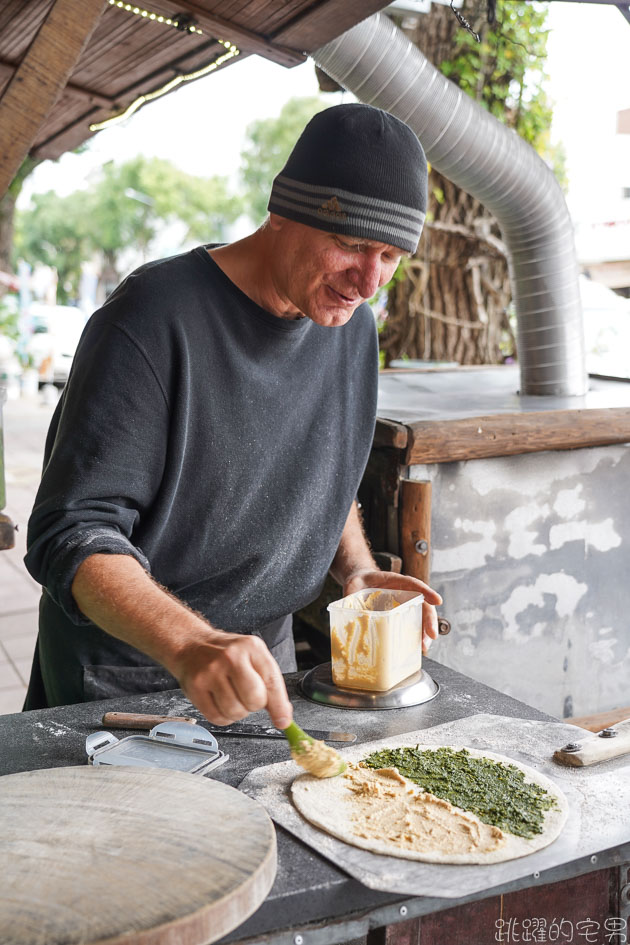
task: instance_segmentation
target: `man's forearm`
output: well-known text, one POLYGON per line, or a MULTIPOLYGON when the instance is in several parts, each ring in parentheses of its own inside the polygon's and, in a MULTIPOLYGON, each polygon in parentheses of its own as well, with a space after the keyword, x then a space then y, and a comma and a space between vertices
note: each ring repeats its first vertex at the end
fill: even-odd
POLYGON ((350 512, 347 518, 337 551, 330 568, 331 575, 337 582, 343 586, 351 575, 359 571, 377 569, 363 528, 357 503, 353 502, 350 512))
POLYGON ((78 569, 72 585, 72 592, 78 606, 84 615, 111 635, 135 647, 160 663, 177 677, 182 652, 191 646, 211 643, 218 633, 209 623, 156 583, 133 557, 125 555, 95 554, 84 560, 78 569))
POLYGON ((286 728, 292 719, 292 709, 280 670, 267 647, 258 637, 215 629, 204 617, 197 614, 155 582, 132 556, 95 554, 83 561, 76 573, 72 586, 73 597, 83 614, 111 635, 131 645, 166 667, 178 681, 182 689, 194 705, 213 723, 223 725, 244 718, 248 713, 266 708, 275 727, 286 728))

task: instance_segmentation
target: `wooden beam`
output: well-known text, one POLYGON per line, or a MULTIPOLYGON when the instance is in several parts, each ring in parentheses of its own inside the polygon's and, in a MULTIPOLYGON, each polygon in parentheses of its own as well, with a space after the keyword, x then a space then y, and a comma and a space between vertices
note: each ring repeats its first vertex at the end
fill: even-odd
MULTIPOLYGON (((79 98, 106 108, 110 108, 117 103, 117 99, 75 84, 68 82, 63 89, 63 93, 68 94, 75 98, 79 98)), ((12 77, 19 66, 0 60, 0 77, 12 77)))
POLYGON ((310 7, 307 13, 298 15, 289 23, 273 34, 273 42, 285 44, 294 49, 298 49, 310 53, 336 38, 363 20, 387 6, 387 0, 362 0, 359 13, 356 3, 341 3, 336 0, 326 0, 310 7))
POLYGON ((407 429, 403 424, 381 418, 377 418, 373 443, 373 447, 386 447, 399 449, 403 449, 407 446, 408 438, 408 433, 407 429))
POLYGON ((576 410, 556 410, 501 414, 450 420, 442 419, 435 421, 416 421, 408 423, 409 441, 404 460, 406 464, 435 463, 513 455, 552 450, 565 450, 626 443, 630 441, 630 408, 600 408, 576 410))
POLYGON ((605 728, 612 727, 619 722, 630 719, 630 706, 621 708, 613 709, 592 715, 581 717, 572 717, 561 720, 566 723, 575 725, 590 731, 597 733, 605 728))
POLYGON ((29 151, 38 131, 64 88, 103 12, 103 3, 98 0, 55 0, 21 62, 0 99, 0 195, 4 194, 29 151))
POLYGON ((422 481, 403 479, 401 484, 400 499, 400 544, 404 573, 430 584, 431 519, 431 498, 432 486, 430 481, 422 481))
MULTIPOLYGON (((31 154, 42 159, 57 159, 65 152, 75 149, 84 141, 91 137, 93 133, 89 131, 89 125, 101 122, 121 112, 142 94, 156 90, 176 76, 201 68, 200 64, 187 66, 182 64, 186 58, 191 59, 190 54, 163 65, 149 76, 143 76, 125 89, 120 91, 114 103, 115 109, 110 105, 107 109, 95 105, 94 108, 75 112, 65 125, 50 133, 48 137, 39 141, 31 150, 31 154), (154 80, 148 90, 146 85, 149 79, 154 80)), ((222 63, 216 70, 223 70, 247 57, 249 53, 240 52, 239 55, 222 63)), ((222 52, 223 48, 215 42, 216 50, 222 52)))
POLYGON ((281 43, 276 42, 220 16, 210 13, 197 3, 187 0, 178 0, 177 8, 193 15, 201 28, 216 38, 228 41, 248 52, 257 54, 287 67, 295 66, 304 62, 306 57, 299 49, 295 49, 281 43))
POLYGON ((402 559, 398 556, 392 553, 384 551, 373 551, 372 555, 379 569, 383 571, 393 572, 398 574, 402 573, 402 559))

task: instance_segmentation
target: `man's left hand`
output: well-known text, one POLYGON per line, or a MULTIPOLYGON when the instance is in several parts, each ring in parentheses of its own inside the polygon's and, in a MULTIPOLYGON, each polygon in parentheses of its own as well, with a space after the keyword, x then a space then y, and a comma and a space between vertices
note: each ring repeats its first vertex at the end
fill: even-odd
POLYGON ((344 597, 363 589, 373 587, 394 590, 415 591, 424 595, 422 627, 423 631, 423 654, 427 654, 432 641, 438 637, 438 619, 435 607, 443 602, 440 595, 426 584, 418 579, 411 576, 375 569, 364 569, 353 572, 346 580, 343 587, 344 597))

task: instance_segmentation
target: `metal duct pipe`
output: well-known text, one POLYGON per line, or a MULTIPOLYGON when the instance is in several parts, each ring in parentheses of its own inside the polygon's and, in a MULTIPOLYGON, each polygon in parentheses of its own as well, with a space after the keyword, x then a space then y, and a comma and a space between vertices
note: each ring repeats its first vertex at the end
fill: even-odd
POLYGON ((497 217, 508 251, 510 276, 517 315, 517 338, 522 394, 551 395, 581 395, 587 390, 582 313, 572 224, 562 192, 552 172, 527 143, 486 111, 438 71, 409 39, 384 15, 376 14, 311 54, 313 59, 324 71, 363 102, 380 107, 406 122, 418 136, 431 163, 446 177, 482 202, 497 217))

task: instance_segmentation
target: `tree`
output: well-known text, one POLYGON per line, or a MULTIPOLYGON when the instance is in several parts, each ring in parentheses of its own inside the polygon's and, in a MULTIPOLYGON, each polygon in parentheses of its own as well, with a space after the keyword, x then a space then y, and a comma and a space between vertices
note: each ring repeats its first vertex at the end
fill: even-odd
POLYGON ((241 213, 241 201, 229 193, 226 179, 219 177, 201 178, 188 175, 164 160, 137 157, 120 165, 111 162, 105 165, 89 187, 61 199, 53 192, 34 196, 31 209, 20 213, 16 251, 32 263, 40 262, 58 269, 59 300, 63 302, 76 298, 82 263, 95 254, 102 256, 102 277, 107 292, 121 279, 121 256, 125 250, 134 249, 146 260, 153 241, 166 226, 178 222, 185 227, 179 242, 223 240, 225 226, 235 220, 241 213))
MULTIPOLYGON (((11 272, 14 233, 14 223, 16 202, 25 180, 39 164, 41 160, 27 156, 10 185, 6 193, 0 200, 0 271, 11 272)), ((0 283, 0 300, 7 290, 1 283, 0 283)))
POLYGON ((101 176, 88 200, 88 240, 94 251, 101 251, 105 259, 104 274, 107 289, 111 289, 120 279, 119 256, 126 248, 136 247, 143 258, 147 258, 151 243, 165 226, 179 221, 187 226, 181 242, 197 239, 209 241, 224 239, 225 226, 240 215, 241 207, 239 199, 229 195, 226 179, 221 177, 203 178, 190 176, 163 159, 146 159, 140 156, 122 165, 108 164, 104 166, 101 176))
POLYGON ((62 305, 77 297, 82 264, 90 255, 87 233, 84 192, 76 192, 66 197, 60 197, 53 191, 33 195, 30 210, 18 212, 15 243, 13 253, 14 259, 23 258, 33 265, 39 263, 56 269, 58 282, 58 300, 62 305))
MULTIPOLYGON (((427 222, 418 251, 389 291, 386 320, 381 331, 381 346, 387 362, 396 357, 453 360, 466 364, 499 363, 516 349, 508 314, 511 297, 505 251, 496 221, 479 202, 431 168, 427 222)), ((550 151, 548 132, 552 111, 543 86, 547 36, 544 26, 546 12, 522 0, 498 0, 495 26, 488 25, 484 12, 466 0, 460 11, 482 39, 479 43, 460 24, 449 7, 435 4, 407 33, 432 63, 502 122, 512 128, 541 153, 564 182, 562 153, 550 151)))
POLYGON ((249 125, 246 132, 247 142, 241 154, 241 176, 244 187, 244 204, 246 212, 256 224, 261 223, 266 215, 269 196, 273 179, 282 168, 304 126, 315 114, 328 106, 326 101, 318 97, 291 98, 283 107, 278 117, 258 120, 249 125))

